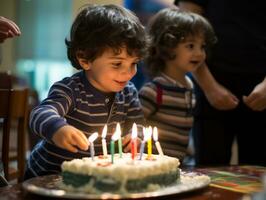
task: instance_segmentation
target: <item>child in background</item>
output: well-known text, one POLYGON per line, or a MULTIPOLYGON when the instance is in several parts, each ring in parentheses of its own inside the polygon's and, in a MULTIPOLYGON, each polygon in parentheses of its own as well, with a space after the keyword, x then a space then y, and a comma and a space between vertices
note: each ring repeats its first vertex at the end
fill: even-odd
POLYGON ((187 149, 189 140, 189 133, 191 129, 193 121, 192 110, 195 104, 195 96, 193 92, 193 84, 191 80, 186 74, 194 71, 204 63, 206 58, 206 48, 215 42, 215 36, 212 28, 208 21, 199 15, 187 12, 181 12, 176 8, 167 8, 160 11, 153 17, 149 23, 148 31, 151 39, 151 46, 149 50, 149 54, 146 61, 148 71, 152 74, 153 80, 145 84, 141 89, 139 93, 142 106, 147 125, 157 126, 161 145, 166 155, 173 156, 183 160, 187 153, 187 149))
MULTIPOLYGON (((70 38, 65 40, 67 48, 68 57, 73 67, 81 71, 56 83, 52 86, 46 99, 37 107, 32 112, 30 118, 30 126, 33 132, 39 135, 43 138, 35 147, 30 156, 25 175, 25 179, 37 176, 58 173, 62 170, 60 168, 63 161, 90 156, 88 149, 88 138, 94 131, 100 134, 105 124, 108 124, 108 133, 113 133, 117 123, 121 123, 122 133, 128 134, 134 121, 139 125, 143 124, 143 116, 138 97, 137 91, 133 84, 129 81, 136 73, 136 66, 140 59, 144 56, 147 46, 147 41, 144 28, 141 24, 136 16, 124 8, 114 5, 88 5, 81 10, 72 25, 70 33, 70 38)), ((95 142, 95 152, 101 153, 101 148, 100 139, 95 142)), ((127 145, 126 150, 130 149, 127 145)))

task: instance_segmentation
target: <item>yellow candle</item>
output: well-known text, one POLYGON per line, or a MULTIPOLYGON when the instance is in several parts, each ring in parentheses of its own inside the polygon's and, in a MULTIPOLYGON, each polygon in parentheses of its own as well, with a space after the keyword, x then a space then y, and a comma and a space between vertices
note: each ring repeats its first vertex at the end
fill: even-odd
POLYGON ((148 143, 147 144, 148 158, 150 158, 152 154, 152 142, 151 138, 152 132, 152 128, 153 127, 149 126, 148 131, 148 142, 147 140, 148 143))

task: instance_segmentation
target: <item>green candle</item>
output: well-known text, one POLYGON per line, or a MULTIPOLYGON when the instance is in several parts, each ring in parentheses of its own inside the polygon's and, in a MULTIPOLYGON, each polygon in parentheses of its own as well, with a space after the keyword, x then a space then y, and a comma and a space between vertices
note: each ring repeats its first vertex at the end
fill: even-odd
POLYGON ((115 141, 113 140, 111 140, 110 146, 111 158, 111 162, 113 165, 114 161, 114 157, 115 149, 114 144, 115 146, 115 141))
MULTIPOLYGON (((121 140, 121 129, 119 124, 118 122, 115 133, 112 136, 110 146, 111 158, 111 162, 114 163, 115 146, 115 141, 119 140, 120 138, 121 140)), ((122 142, 121 144, 121 155, 122 153, 122 142)), ((119 146, 119 150, 120 152, 120 148, 119 146)))
POLYGON ((120 158, 122 158, 122 141, 121 136, 118 141, 118 145, 120 158))

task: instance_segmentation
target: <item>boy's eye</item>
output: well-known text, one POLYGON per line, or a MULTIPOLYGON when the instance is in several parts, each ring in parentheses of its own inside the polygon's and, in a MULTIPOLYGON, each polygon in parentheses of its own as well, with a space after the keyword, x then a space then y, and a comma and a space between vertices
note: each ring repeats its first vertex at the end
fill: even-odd
POLYGON ((188 44, 187 47, 191 49, 193 49, 194 45, 195 44, 188 44))
POLYGON ((119 62, 117 63, 112 63, 112 66, 115 68, 119 68, 121 65, 121 63, 119 62))

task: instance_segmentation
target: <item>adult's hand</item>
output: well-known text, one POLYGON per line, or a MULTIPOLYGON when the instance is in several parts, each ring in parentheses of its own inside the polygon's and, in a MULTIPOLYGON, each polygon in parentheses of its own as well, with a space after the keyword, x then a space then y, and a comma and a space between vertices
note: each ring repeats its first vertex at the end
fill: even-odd
POLYGON ((16 24, 16 23, 4 17, 0 16, 0 43, 4 42, 7 38, 11 38, 17 36, 19 36, 21 33, 19 28, 16 24))
POLYGON ((265 109, 266 107, 266 77, 262 82, 255 86, 255 87, 251 93, 247 96, 243 96, 243 102, 249 107, 253 110, 256 111, 261 111, 265 109))
POLYGON ((212 106, 219 110, 230 110, 236 108, 239 102, 238 98, 222 85, 216 82, 216 83, 212 88, 207 91, 204 91, 205 95, 209 102, 212 106))
POLYGON ((228 110, 233 109, 238 106, 239 101, 237 97, 231 92, 226 88, 216 81, 205 63, 203 65, 196 70, 193 74, 194 77, 204 92, 205 95, 210 104, 215 108, 219 110, 228 110))

